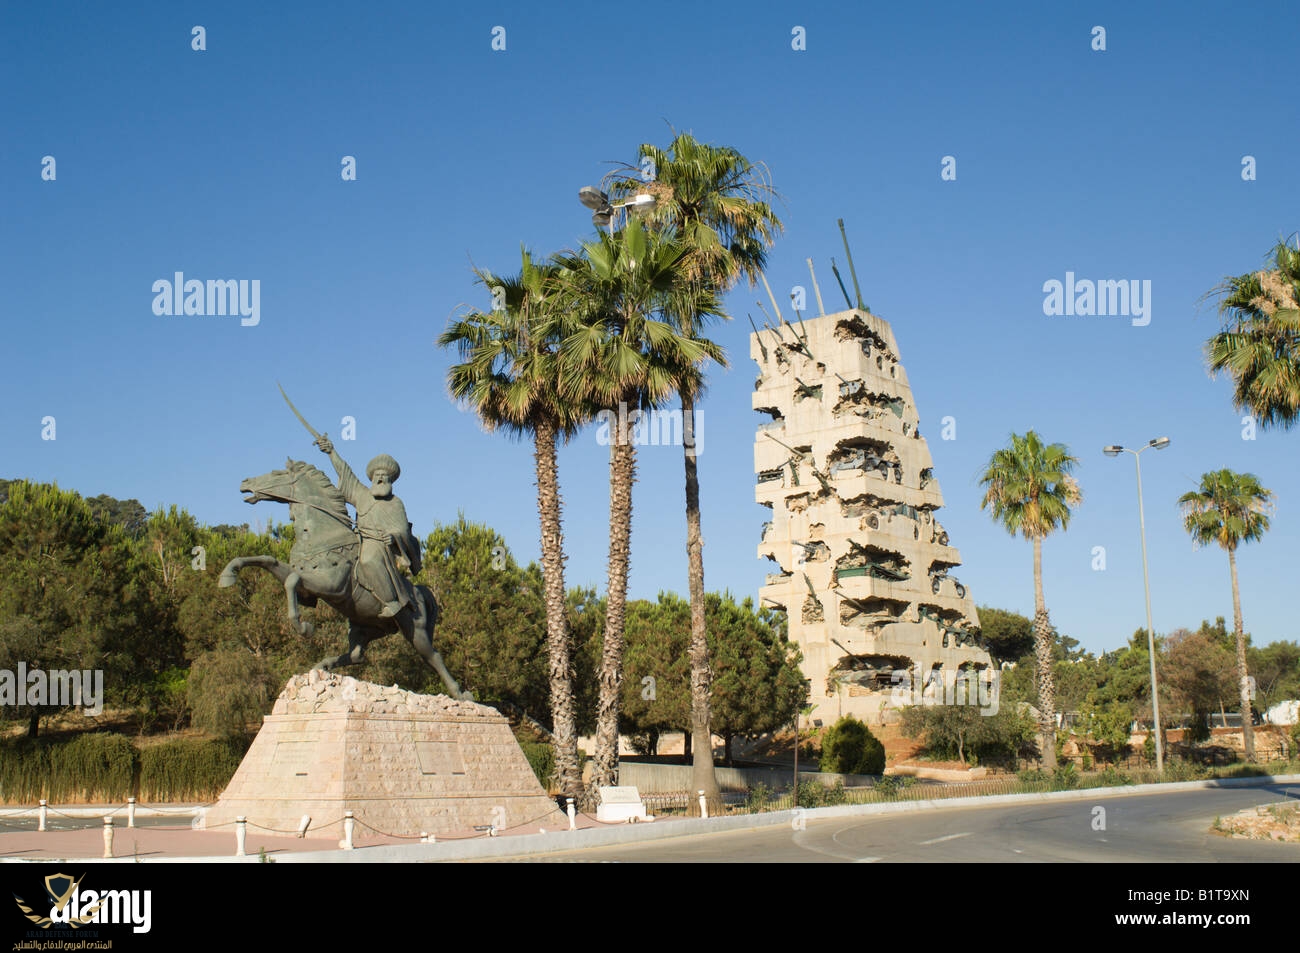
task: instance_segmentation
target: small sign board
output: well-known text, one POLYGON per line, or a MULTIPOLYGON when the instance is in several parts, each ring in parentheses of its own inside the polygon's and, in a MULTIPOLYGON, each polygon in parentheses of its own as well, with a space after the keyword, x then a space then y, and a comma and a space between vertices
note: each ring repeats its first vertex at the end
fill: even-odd
POLYGON ((597 821, 612 823, 647 819, 646 809, 635 786, 602 786, 599 790, 601 802, 597 810, 597 821))

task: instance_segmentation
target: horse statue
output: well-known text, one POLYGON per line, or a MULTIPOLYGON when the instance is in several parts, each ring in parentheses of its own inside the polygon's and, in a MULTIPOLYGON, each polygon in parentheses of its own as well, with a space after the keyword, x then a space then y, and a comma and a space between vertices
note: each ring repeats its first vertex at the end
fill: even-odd
POLYGON ((426 586, 413 586, 414 597, 393 618, 382 615, 385 606, 357 579, 361 540, 353 525, 344 495, 324 472, 305 462, 288 459, 285 469, 243 480, 239 487, 250 505, 265 500, 288 503, 296 531, 288 565, 269 555, 233 558, 219 576, 219 587, 233 587, 242 568, 251 566, 269 571, 285 587, 289 618, 301 635, 311 635, 312 623, 300 618, 300 606, 314 607, 320 598, 350 621, 348 652, 321 660, 313 668, 327 671, 363 662, 366 645, 398 630, 440 677, 451 697, 469 700, 471 696, 462 693, 432 642, 439 611, 434 595, 426 586))

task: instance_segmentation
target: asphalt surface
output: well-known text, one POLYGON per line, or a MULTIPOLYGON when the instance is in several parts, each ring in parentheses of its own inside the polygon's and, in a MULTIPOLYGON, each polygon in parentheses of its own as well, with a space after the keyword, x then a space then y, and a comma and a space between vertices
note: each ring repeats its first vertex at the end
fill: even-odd
POLYGON ((1275 784, 1262 787, 1210 789, 1008 805, 942 807, 911 813, 817 819, 812 815, 794 818, 786 825, 532 856, 517 856, 495 860, 562 862, 764 863, 843 862, 958 863, 968 862, 1053 863, 1300 863, 1300 844, 1237 840, 1210 831, 1215 818, 1257 805, 1300 799, 1300 786, 1275 784))

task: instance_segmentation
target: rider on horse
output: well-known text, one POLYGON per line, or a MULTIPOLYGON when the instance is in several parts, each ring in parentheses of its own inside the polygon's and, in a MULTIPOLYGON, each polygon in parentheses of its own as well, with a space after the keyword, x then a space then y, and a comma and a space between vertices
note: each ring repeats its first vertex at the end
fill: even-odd
POLYGON ((319 448, 328 455, 338 475, 339 490, 356 509, 356 525, 361 538, 357 581, 381 603, 380 618, 392 618, 411 602, 413 592, 402 571, 408 569, 416 575, 421 569, 420 545, 413 532, 402 501, 393 494, 392 485, 400 475, 400 468, 395 459, 385 453, 376 457, 367 465, 366 474, 373 484, 368 488, 358 479, 348 465, 335 451, 332 441, 324 435, 316 441, 319 448))

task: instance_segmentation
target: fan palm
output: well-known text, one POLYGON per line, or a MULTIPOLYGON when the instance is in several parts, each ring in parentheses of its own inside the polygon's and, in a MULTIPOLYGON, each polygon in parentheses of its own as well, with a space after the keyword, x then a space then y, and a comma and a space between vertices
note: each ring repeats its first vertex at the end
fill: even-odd
POLYGON ((980 508, 991 508, 993 518, 1013 535, 1020 535, 1033 542, 1035 603, 1034 632, 1040 718, 1044 758, 1049 767, 1055 767, 1055 698, 1053 668, 1053 633, 1043 594, 1041 549, 1043 539, 1057 528, 1066 529, 1074 506, 1082 501, 1080 489, 1071 473, 1079 463, 1064 444, 1044 444, 1036 433, 1031 430, 1022 436, 1012 433, 1010 446, 994 452, 979 482, 987 489, 980 508))
POLYGON ((439 346, 457 349, 461 362, 449 368, 448 381, 452 398, 472 408, 488 431, 502 430, 513 437, 532 436, 534 443, 545 601, 552 730, 559 787, 566 796, 580 797, 582 785, 578 755, 571 638, 568 626, 565 595, 561 500, 558 483, 557 441, 569 439, 586 419, 578 403, 561 397, 559 390, 558 330, 549 283, 556 271, 555 266, 535 263, 527 250, 521 252, 521 271, 514 277, 499 277, 487 271, 475 270, 479 283, 491 289, 500 307, 489 312, 470 312, 451 322, 438 341, 439 346))
POLYGON ((1204 350, 1211 375, 1226 370, 1234 382, 1233 405, 1254 415, 1264 428, 1277 425, 1289 430, 1300 418, 1300 252, 1279 241, 1272 253, 1273 268, 1226 279, 1215 291, 1223 297, 1218 307, 1225 320, 1224 328, 1207 342, 1204 350))
POLYGON ((1196 545, 1217 544, 1228 552, 1231 579, 1237 666, 1245 756, 1248 761, 1255 761, 1255 750, 1246 655, 1246 642, 1241 609, 1235 553, 1240 543, 1258 540, 1269 528, 1273 493, 1261 486, 1256 476, 1223 469, 1203 474, 1199 490, 1185 493, 1179 500, 1185 527, 1196 545))
POLYGON ((630 554, 632 487, 635 477, 635 450, 632 431, 638 414, 659 405, 676 387, 688 368, 722 355, 715 344, 684 335, 662 315, 688 312, 709 316, 720 313, 714 294, 702 285, 684 280, 681 264, 686 251, 681 245, 632 221, 622 232, 584 244, 580 252, 556 257, 566 328, 560 350, 563 396, 601 408, 610 424, 610 537, 607 604, 599 681, 593 787, 612 784, 616 767, 627 582, 630 554))
MULTIPOLYGON (((651 226, 674 236, 687 249, 682 264, 686 278, 721 296, 743 277, 753 284, 765 265, 767 250, 782 226, 767 200, 774 195, 763 168, 755 165, 734 149, 701 143, 688 133, 675 134, 667 151, 647 143, 640 146, 640 163, 617 174, 611 190, 622 198, 636 192, 650 192, 657 201, 642 217, 651 226), (643 171, 653 170, 652 181, 646 183, 643 171)), ((704 392, 704 376, 698 364, 687 367, 677 386, 683 417, 688 568, 692 629, 688 652, 691 670, 691 722, 690 747, 693 762, 692 791, 704 791, 711 814, 721 813, 721 795, 714 771, 710 709, 712 679, 707 640, 698 473, 694 439, 696 407, 704 392)), ((699 339, 707 316, 689 312, 668 315, 685 336, 699 339)), ((719 356, 718 363, 726 366, 725 357, 719 356)))

